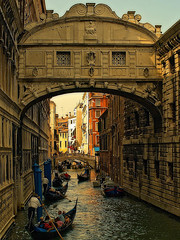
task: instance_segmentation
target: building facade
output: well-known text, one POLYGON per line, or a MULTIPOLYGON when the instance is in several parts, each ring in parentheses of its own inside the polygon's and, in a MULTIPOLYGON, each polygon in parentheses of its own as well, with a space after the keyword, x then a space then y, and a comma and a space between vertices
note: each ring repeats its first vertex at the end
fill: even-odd
POLYGON ((59 135, 59 151, 60 153, 64 153, 68 152, 68 116, 64 117, 58 118, 58 125, 56 126, 58 137, 59 135))
MULTIPOLYGON (((180 146, 179 141, 179 112, 180 106, 179 97, 180 65, 180 21, 177 21, 166 33, 161 36, 154 46, 161 62, 163 80, 162 85, 162 101, 163 127, 161 132, 157 133, 154 132, 154 124, 152 116, 149 112, 148 108, 144 108, 143 106, 128 99, 124 99, 124 102, 120 101, 118 105, 124 109, 119 115, 118 111, 114 107, 116 97, 110 100, 110 106, 106 114, 102 115, 100 132, 101 142, 101 165, 103 170, 124 187, 125 191, 141 199, 173 214, 180 217, 180 159, 179 150, 180 146), (118 126, 124 126, 124 130, 120 132, 120 138, 117 127, 118 126), (118 146, 113 145, 115 136, 118 146), (103 127, 103 122, 108 122, 108 124, 103 127), (122 153, 118 155, 118 151, 122 153), (104 154, 106 150, 106 155, 104 154)), ((147 88, 147 96, 154 89, 147 88)), ((154 88, 158 88, 157 84, 154 88)))
MULTIPOLYGON (((0 229, 0 239, 3 237, 13 222, 18 209, 23 208, 33 191, 33 174, 32 167, 35 162, 39 164, 42 168, 44 162, 48 157, 49 145, 48 141, 49 135, 49 101, 47 100, 37 103, 30 107, 25 113, 23 118, 20 118, 20 114, 22 105, 20 103, 18 74, 18 58, 19 54, 18 47, 18 37, 23 33, 25 22, 25 10, 23 5, 23 1, 8 0, 4 1, 0 0, 0 5, 0 220, 1 224, 0 229)), ((44 4, 44 10, 40 10, 39 13, 31 12, 32 14, 36 14, 37 17, 44 12, 45 8, 44 4)), ((45 2, 43 1, 39 2, 39 6, 45 2)))
POLYGON ((68 121, 68 145, 69 153, 75 152, 73 151, 76 150, 76 116, 69 116, 68 121))
POLYGON ((89 146, 88 147, 89 143, 89 106, 88 101, 89 97, 89 93, 84 93, 82 99, 82 127, 81 125, 82 131, 82 137, 81 152, 85 154, 88 154, 89 146))
POLYGON ((52 101, 50 101, 50 133, 51 131, 50 140, 50 156, 53 157, 57 152, 57 139, 56 124, 57 119, 56 114, 56 104, 52 101))
POLYGON ((99 118, 107 108, 108 106, 108 99, 107 94, 99 93, 89 93, 89 154, 93 156, 95 156, 95 152, 98 152, 99 150, 99 137, 98 126, 99 118))

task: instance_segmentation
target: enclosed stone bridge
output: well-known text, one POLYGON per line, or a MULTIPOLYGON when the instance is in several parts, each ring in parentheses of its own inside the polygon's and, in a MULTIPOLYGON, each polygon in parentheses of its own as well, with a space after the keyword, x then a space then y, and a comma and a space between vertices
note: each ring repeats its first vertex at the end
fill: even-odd
POLYGON ((85 5, 79 4, 73 6, 61 17, 51 11, 47 11, 47 14, 41 14, 41 23, 32 23, 26 26, 26 31, 21 37, 19 41, 19 95, 21 110, 21 120, 27 109, 35 103, 44 99, 58 95, 67 93, 80 92, 101 92, 119 95, 134 100, 142 105, 150 111, 154 120, 154 126, 156 130, 161 130, 161 84, 162 80, 159 62, 155 52, 154 45, 160 35, 160 26, 153 27, 150 23, 141 23, 141 16, 133 11, 129 11, 120 18, 107 5, 101 4, 96 5, 91 3, 85 5))

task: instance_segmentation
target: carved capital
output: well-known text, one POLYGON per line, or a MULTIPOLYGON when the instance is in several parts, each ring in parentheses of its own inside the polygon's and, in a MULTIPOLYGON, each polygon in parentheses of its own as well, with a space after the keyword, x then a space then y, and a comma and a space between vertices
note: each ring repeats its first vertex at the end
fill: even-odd
POLYGON ((89 86, 92 87, 96 86, 95 85, 95 80, 93 79, 92 78, 89 82, 89 86))

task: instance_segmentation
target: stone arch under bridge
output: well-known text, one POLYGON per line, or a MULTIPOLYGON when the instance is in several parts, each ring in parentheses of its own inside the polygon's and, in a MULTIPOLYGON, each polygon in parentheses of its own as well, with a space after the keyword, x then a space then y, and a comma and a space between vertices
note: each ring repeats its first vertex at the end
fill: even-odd
POLYGON ((141 23, 141 16, 133 11, 129 11, 120 18, 107 5, 101 4, 97 5, 91 3, 87 4, 77 4, 73 6, 61 17, 51 11, 47 11, 47 14, 41 14, 41 23, 32 23, 26 26, 26 30, 19 40, 19 102, 21 109, 21 120, 26 110, 35 103, 46 98, 66 93, 79 92, 102 92, 120 95, 132 99, 146 107, 151 113, 154 120, 154 125, 157 132, 161 127, 162 120, 161 111, 161 85, 162 79, 160 66, 158 57, 155 51, 154 45, 160 35, 160 26, 155 27, 148 23, 141 23))

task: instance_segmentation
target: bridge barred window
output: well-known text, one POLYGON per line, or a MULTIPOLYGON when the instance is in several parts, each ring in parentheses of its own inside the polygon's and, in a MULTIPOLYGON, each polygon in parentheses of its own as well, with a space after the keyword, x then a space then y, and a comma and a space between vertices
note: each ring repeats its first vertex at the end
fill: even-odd
POLYGON ((126 52, 112 52, 112 64, 117 66, 121 66, 126 64, 126 52))
POLYGON ((56 52, 57 56, 57 64, 60 66, 70 66, 71 62, 70 56, 70 52, 62 52, 58 51, 56 52))

